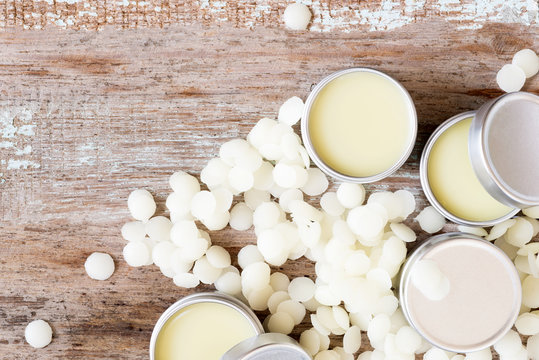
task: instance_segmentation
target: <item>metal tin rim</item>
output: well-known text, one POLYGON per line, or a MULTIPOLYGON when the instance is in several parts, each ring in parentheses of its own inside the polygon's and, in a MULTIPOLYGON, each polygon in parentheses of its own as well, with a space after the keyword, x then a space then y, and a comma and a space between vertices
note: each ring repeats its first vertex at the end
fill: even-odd
POLYGON ((470 239, 479 241, 495 249, 506 262, 514 268, 514 264, 511 260, 502 250, 491 243, 481 238, 474 235, 460 232, 450 232, 431 237, 414 250, 403 265, 399 279, 399 287, 398 291, 399 297, 399 301, 403 313, 408 323, 424 338, 433 345, 447 351, 461 353, 479 351, 492 345, 498 341, 511 329, 519 314, 522 294, 520 279, 516 267, 513 275, 515 281, 513 282, 518 288, 516 301, 512 316, 506 324, 504 328, 500 330, 499 334, 492 338, 488 345, 469 348, 451 348, 442 346, 434 341, 420 329, 415 326, 408 311, 408 304, 406 296, 406 291, 410 278, 410 268, 424 255, 437 244, 457 239, 470 239))
POLYGON ((525 92, 513 92, 505 94, 482 105, 476 113, 471 124, 469 145, 470 153, 474 153, 472 160, 473 167, 480 181, 485 188, 494 198, 507 205, 520 208, 531 206, 539 205, 539 198, 535 197, 527 197, 511 189, 501 178, 495 169, 490 156, 486 140, 490 129, 489 115, 504 103, 510 101, 514 98, 521 99, 526 98, 539 103, 539 96, 525 92))
POLYGON ((447 219, 458 224, 472 226, 491 226, 506 220, 512 217, 518 213, 519 209, 515 209, 507 214, 496 219, 484 221, 474 221, 465 219, 457 216, 447 211, 437 199, 432 191, 428 178, 428 160, 434 144, 443 133, 452 126, 463 120, 474 116, 476 111, 468 111, 456 115, 450 118, 437 127, 428 139, 421 156, 420 163, 420 180, 422 188, 430 204, 447 219))
POLYGON ((244 316, 249 321, 257 335, 264 333, 262 325, 252 310, 239 300, 223 293, 217 292, 203 292, 189 295, 184 297, 173 304, 161 315, 153 329, 151 337, 149 350, 150 354, 150 360, 155 360, 155 347, 158 336, 163 326, 175 313, 188 306, 199 303, 207 302, 223 304, 236 310, 244 316))
POLYGON ((247 339, 241 342, 228 351, 222 358, 221 360, 248 360, 258 355, 265 354, 270 351, 276 350, 276 347, 283 349, 288 349, 304 359, 312 359, 311 356, 304 351, 295 340, 286 335, 278 333, 265 333, 252 338, 247 339))
POLYGON ((338 180, 355 183, 369 183, 378 181, 392 174, 403 165, 410 155, 414 147, 417 133, 417 115, 414 103, 408 91, 396 80, 390 76, 380 71, 371 68, 363 67, 357 67, 341 70, 333 73, 323 79, 313 88, 306 101, 301 120, 301 133, 303 142, 309 155, 315 164, 324 172, 328 175, 338 180), (388 169, 380 173, 371 176, 361 177, 350 176, 339 172, 333 169, 323 162, 316 152, 311 141, 309 130, 309 114, 314 101, 321 90, 331 81, 338 77, 353 72, 367 72, 379 75, 395 84, 401 91, 409 103, 411 115, 411 134, 408 145, 401 157, 395 164, 388 169))

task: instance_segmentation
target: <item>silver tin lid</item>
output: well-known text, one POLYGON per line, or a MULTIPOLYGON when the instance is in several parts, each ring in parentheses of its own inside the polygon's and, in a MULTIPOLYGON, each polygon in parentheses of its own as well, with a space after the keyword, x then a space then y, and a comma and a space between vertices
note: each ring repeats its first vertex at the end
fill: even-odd
POLYGON ((406 161, 410 155, 414 147, 417 133, 417 115, 414 103, 408 91, 396 80, 390 76, 380 71, 371 68, 361 67, 355 68, 345 69, 331 74, 322 80, 313 88, 306 101, 301 120, 301 134, 304 145, 312 161, 326 174, 338 180, 347 182, 358 183, 370 183, 378 181, 389 176, 401 167, 406 161), (378 75, 388 80, 396 86, 409 103, 410 108, 411 120, 410 138, 406 148, 397 162, 388 169, 380 173, 371 176, 359 177, 347 175, 337 171, 326 164, 317 153, 312 143, 309 131, 309 115, 314 102, 321 90, 333 80, 343 75, 355 72, 365 72, 378 75))
POLYGON ((165 323, 175 314, 182 309, 190 305, 207 302, 223 304, 236 310, 244 316, 250 323, 257 335, 264 333, 263 327, 259 320, 252 310, 249 307, 239 300, 226 294, 218 292, 203 292, 186 296, 169 307, 159 318, 152 332, 150 343, 150 360, 155 360, 155 349, 158 336, 165 323))
POLYGON ((501 96, 486 103, 476 112, 470 129, 469 148, 472 165, 481 183, 494 198, 506 205, 521 208, 539 205, 539 96, 524 92, 513 92, 501 96))
POLYGON ((486 221, 475 221, 462 218, 448 211, 437 199, 431 187, 428 176, 428 169, 429 157, 436 142, 442 134, 454 125, 464 120, 475 116, 475 111, 468 111, 456 115, 448 119, 436 128, 427 141, 422 153, 420 161, 420 179, 421 185, 427 199, 432 206, 447 219, 458 224, 470 226, 491 226, 504 221, 516 215, 520 210, 516 209, 499 218, 486 221))
MULTIPOLYGON (((398 290, 399 301, 404 315, 409 324, 424 338, 433 345, 448 351, 461 353, 466 352, 475 352, 489 347, 497 342, 511 329, 519 314, 520 310, 522 295, 522 291, 520 279, 517 270, 512 261, 501 249, 489 242, 479 237, 470 234, 458 232, 450 232, 431 237, 424 242, 412 252, 401 269, 398 290), (508 276, 511 280, 513 298, 511 311, 506 318, 502 319, 503 323, 489 338, 479 342, 456 346, 455 344, 451 345, 442 341, 421 328, 416 322, 410 311, 411 306, 409 296, 411 284, 411 275, 414 265, 430 252, 441 246, 447 245, 456 240, 458 241, 467 240, 475 242, 474 247, 478 248, 482 247, 496 255, 505 268, 508 276)), ((435 326, 437 330, 447 324, 442 322, 437 322, 435 326)), ((492 284, 485 283, 481 285, 491 288, 492 284)), ((459 323, 459 330, 463 329, 464 323, 459 323)), ((440 313, 449 311, 446 307, 440 313)), ((420 311, 424 314, 428 310, 423 309, 420 311)), ((480 272, 483 269, 476 269, 480 272)))
POLYGON ((285 335, 277 333, 266 333, 247 339, 230 349, 220 360, 310 360, 312 359, 299 345, 295 340, 285 335))

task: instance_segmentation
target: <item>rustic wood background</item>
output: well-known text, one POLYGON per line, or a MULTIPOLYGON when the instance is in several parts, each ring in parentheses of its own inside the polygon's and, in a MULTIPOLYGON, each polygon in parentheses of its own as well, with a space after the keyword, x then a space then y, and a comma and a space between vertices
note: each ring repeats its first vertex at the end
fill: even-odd
MULTIPOLYGON (((413 10, 401 3, 393 4, 402 14, 392 19, 381 1, 341 4, 324 0, 310 4, 315 15, 309 32, 287 32, 279 19, 285 6, 239 1, 201 3, 160 1, 115 3, 95 1, 0 1, 0 225, 0 359, 146 359, 149 339, 155 321, 170 304, 192 291, 179 289, 155 267, 129 268, 120 255, 125 242, 119 234, 121 225, 129 219, 125 198, 135 188, 148 188, 158 200, 158 214, 164 214, 169 175, 179 168, 197 176, 207 160, 216 155, 220 144, 234 137, 244 137, 255 122, 264 116, 275 117, 281 103, 294 94, 305 99, 312 85, 332 71, 355 66, 370 66, 395 76, 412 94, 419 116, 418 140, 412 156, 402 169, 386 180, 366 186, 368 190, 409 188, 417 197, 419 210, 426 204, 418 178, 418 160, 425 141, 435 127, 453 114, 479 107, 484 101, 502 94, 495 84, 495 72, 523 47, 539 50, 538 13, 524 7, 507 8, 500 6, 470 13, 470 2, 459 4, 429 1, 413 10), (83 265, 87 256, 94 251, 106 251, 114 257, 117 269, 109 281, 99 282, 86 277, 83 265), (54 329, 53 343, 37 351, 24 342, 24 327, 37 317, 47 320, 54 329), (369 17, 360 11, 382 11, 378 17, 369 17)), ((234 256, 243 245, 255 242, 254 233, 228 230, 211 233, 214 243, 228 247, 234 256)), ((313 265, 305 260, 288 263, 281 269, 290 276, 314 275, 313 265)), ((527 81, 525 90, 539 94, 539 77, 527 81)), ((296 337, 306 324, 295 329, 296 337)))

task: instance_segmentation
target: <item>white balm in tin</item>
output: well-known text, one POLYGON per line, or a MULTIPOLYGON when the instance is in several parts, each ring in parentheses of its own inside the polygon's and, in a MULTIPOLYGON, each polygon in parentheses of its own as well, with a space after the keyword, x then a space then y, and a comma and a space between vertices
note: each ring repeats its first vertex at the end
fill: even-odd
POLYGON ((519 276, 513 264, 503 251, 483 239, 465 233, 448 233, 432 237, 415 250, 403 267, 400 281, 399 296, 403 312, 407 320, 424 338, 437 347, 447 350, 461 353, 477 351, 491 346, 503 337, 512 327, 519 313, 522 294, 519 276), (425 260, 433 261, 450 284, 447 291, 441 299, 431 300, 413 281, 414 272, 419 264, 425 260))
POLYGON ((342 181, 365 183, 377 181, 388 176, 398 169, 408 158, 414 146, 417 129, 417 117, 412 99, 403 86, 393 78, 379 71, 367 68, 353 68, 334 73, 322 80, 311 92, 306 102, 301 122, 301 129, 303 141, 310 156, 316 165, 327 174, 342 181))

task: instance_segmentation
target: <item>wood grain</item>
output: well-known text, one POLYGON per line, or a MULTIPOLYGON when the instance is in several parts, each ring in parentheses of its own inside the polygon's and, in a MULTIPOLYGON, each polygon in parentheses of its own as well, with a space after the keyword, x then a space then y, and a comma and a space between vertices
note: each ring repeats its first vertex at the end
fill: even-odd
MULTIPOLYGON (((122 224, 129 219, 125 198, 134 188, 148 188, 158 200, 158 214, 165 213, 164 200, 168 192, 168 176, 179 168, 197 176, 207 160, 216 155, 220 144, 232 138, 245 136, 253 124, 263 116, 275 117, 280 104, 291 95, 306 97, 312 85, 333 71, 354 66, 370 66, 386 72, 398 79, 412 94, 419 116, 419 137, 411 158, 393 177, 368 186, 367 190, 409 188, 418 198, 418 210, 426 204, 418 179, 418 158, 428 136, 439 123, 457 113, 476 108, 488 99, 501 94, 495 84, 495 72, 523 47, 539 48, 539 34, 535 28, 516 25, 488 24, 479 30, 455 31, 454 25, 435 20, 387 32, 318 33, 292 33, 281 29, 259 28, 255 31, 229 26, 202 25, 170 26, 165 29, 141 29, 121 30, 106 28, 99 32, 6 30, 0 34, 0 131, 12 125, 16 134, 0 139, 0 173, 2 238, 0 244, 0 359, 145 359, 152 327, 162 311, 177 299, 194 291, 178 289, 154 267, 129 268, 120 255, 125 242, 118 233, 122 224), (99 282, 87 278, 82 264, 92 251, 106 251, 114 256, 117 270, 109 281, 99 282), (46 349, 34 350, 24 343, 24 326, 36 317, 48 320, 54 328, 54 340, 46 349), (20 130, 33 125, 34 135, 20 130), (31 146, 31 152, 24 154, 24 147, 31 146)), ((227 247, 235 255, 241 246, 254 242, 254 233, 229 230, 211 233, 214 243, 227 247)), ((314 275, 313 265, 305 260, 287 263, 282 270, 290 276, 314 275)), ((539 94, 538 77, 528 80, 525 90, 539 94)))

